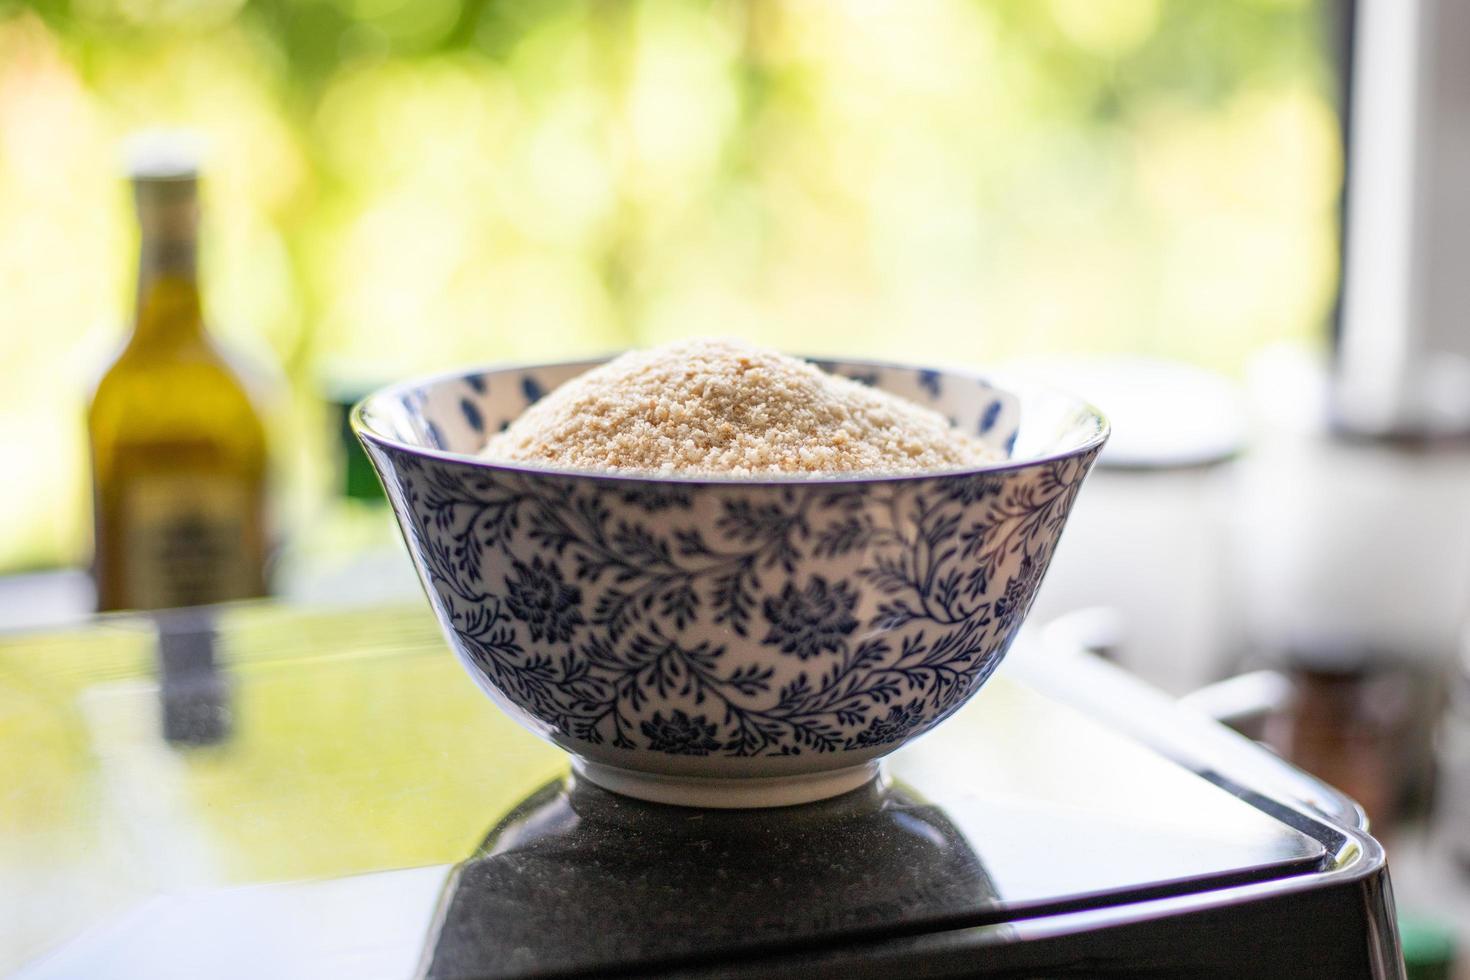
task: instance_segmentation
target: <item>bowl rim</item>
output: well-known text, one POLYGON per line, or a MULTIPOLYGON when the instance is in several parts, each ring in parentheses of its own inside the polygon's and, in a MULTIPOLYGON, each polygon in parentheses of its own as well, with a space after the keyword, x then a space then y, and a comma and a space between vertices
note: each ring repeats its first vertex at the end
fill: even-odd
POLYGON ((762 475, 756 479, 712 474, 686 474, 649 471, 597 471, 548 467, 498 461, 476 455, 421 446, 386 435, 370 426, 365 416, 371 403, 398 398, 413 390, 490 373, 586 366, 589 370, 618 356, 623 350, 596 357, 534 362, 506 361, 412 377, 377 389, 355 402, 348 416, 352 430, 359 439, 386 448, 440 461, 464 464, 489 471, 535 477, 557 477, 618 483, 667 484, 694 486, 762 487, 829 486, 880 484, 1011 472, 1081 456, 1104 445, 1112 432, 1109 420, 1095 405, 1083 398, 1056 387, 1027 378, 1006 378, 1004 371, 994 374, 965 367, 951 368, 886 360, 822 355, 791 355, 812 362, 908 371, 933 371, 943 376, 966 378, 1008 394, 1021 395, 1031 392, 1065 398, 1096 420, 1096 432, 1075 446, 1047 454, 980 465, 910 473, 836 474, 829 476, 802 474, 762 475))

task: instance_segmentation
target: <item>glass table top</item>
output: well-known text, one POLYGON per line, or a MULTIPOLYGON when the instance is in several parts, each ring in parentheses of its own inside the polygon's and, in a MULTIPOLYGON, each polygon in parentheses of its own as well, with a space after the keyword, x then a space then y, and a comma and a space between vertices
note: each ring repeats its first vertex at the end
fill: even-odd
POLYGON ((1329 860, 1321 844, 1002 670, 954 720, 893 756, 885 782, 825 803, 774 811, 697 811, 639 803, 571 782, 565 755, 520 729, 482 695, 448 653, 425 606, 308 612, 266 604, 228 608, 159 632, 152 619, 119 617, 63 634, 0 637, 0 974, 44 977, 131 976, 473 977, 672 961, 719 951, 964 925, 997 925, 1035 910, 1072 908, 1315 870, 1329 860))

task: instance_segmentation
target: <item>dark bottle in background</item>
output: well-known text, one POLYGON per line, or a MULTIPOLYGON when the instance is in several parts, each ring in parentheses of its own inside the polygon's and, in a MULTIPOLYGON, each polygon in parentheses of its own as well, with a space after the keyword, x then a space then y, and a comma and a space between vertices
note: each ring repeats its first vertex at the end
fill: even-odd
POLYGON ((185 145, 172 141, 144 148, 130 166, 141 237, 136 310, 132 333, 93 394, 88 421, 94 488, 94 571, 98 609, 152 609, 197 605, 263 595, 266 590, 265 488, 268 455, 264 425, 242 382, 207 335, 203 321, 197 268, 198 164, 185 145))

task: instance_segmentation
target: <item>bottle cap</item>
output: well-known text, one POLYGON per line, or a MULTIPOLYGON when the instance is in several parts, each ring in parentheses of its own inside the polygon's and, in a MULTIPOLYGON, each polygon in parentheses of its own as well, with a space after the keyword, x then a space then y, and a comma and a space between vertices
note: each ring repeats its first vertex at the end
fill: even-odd
POLYGON ((198 185, 204 143, 197 133, 187 130, 154 129, 137 132, 125 141, 123 157, 130 180, 143 242, 142 263, 155 269, 191 270, 194 266, 198 219, 198 185))
POLYGON ((190 184, 198 180, 204 154, 203 140, 196 131, 177 129, 151 129, 135 133, 125 141, 123 154, 126 171, 133 183, 143 185, 167 185, 190 184))

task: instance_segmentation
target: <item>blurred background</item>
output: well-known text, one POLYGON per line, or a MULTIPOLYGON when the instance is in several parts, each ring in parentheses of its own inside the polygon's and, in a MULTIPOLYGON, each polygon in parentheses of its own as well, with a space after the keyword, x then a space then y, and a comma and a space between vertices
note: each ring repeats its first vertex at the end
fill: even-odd
POLYGON ((0 483, 0 572, 84 563, 90 522, 83 408, 89 388, 129 328, 137 232, 116 146, 128 131, 157 124, 197 127, 209 140, 202 267, 210 329, 267 383, 283 540, 315 522, 330 485, 331 426, 321 411, 325 395, 467 362, 572 357, 691 334, 732 333, 799 351, 992 363, 1026 354, 1120 352, 1165 356, 1237 376, 1262 346, 1290 340, 1323 351, 1338 278, 1338 197, 1342 175, 1328 9, 1311 0, 1194 3, 1189 0, 924 0, 908 3, 525 0, 81 0, 0 6, 0 344, 0 449, 28 466, 0 483))

